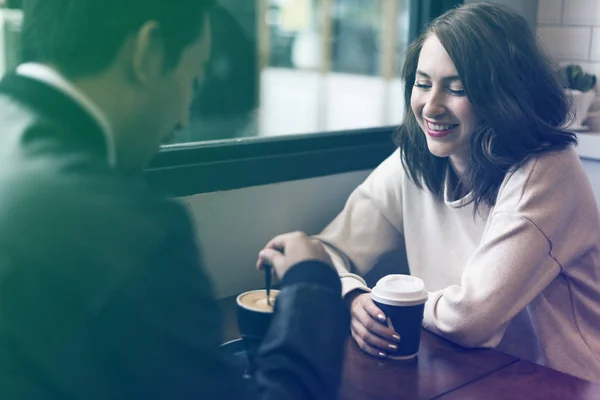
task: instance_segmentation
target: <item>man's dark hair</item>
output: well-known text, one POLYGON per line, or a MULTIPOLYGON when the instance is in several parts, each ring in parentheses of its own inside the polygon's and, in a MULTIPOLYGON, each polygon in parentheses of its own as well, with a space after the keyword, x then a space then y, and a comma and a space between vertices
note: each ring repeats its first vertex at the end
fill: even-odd
POLYGON ((164 43, 166 55, 166 68, 170 68, 177 64, 184 49, 195 40, 203 31, 204 17, 217 0, 23 0, 22 58, 24 62, 39 62, 55 64, 69 79, 97 73, 105 69, 114 59, 128 35, 135 33, 146 21, 155 20, 159 25, 164 43))
POLYGON ((475 212, 480 204, 494 207, 500 186, 507 173, 520 165, 531 156, 564 148, 576 142, 575 135, 562 129, 569 116, 569 104, 559 80, 554 63, 547 57, 524 18, 507 8, 487 3, 475 3, 452 9, 433 21, 426 31, 409 47, 402 74, 405 85, 405 112, 403 124, 395 134, 395 142, 399 146, 404 167, 413 182, 420 187, 426 186, 437 198, 442 198, 444 179, 449 159, 434 156, 428 149, 426 138, 413 114, 410 102, 420 51, 426 39, 431 35, 436 36, 452 59, 465 89, 466 94, 481 122, 472 135, 470 152, 466 174, 473 188, 475 212))

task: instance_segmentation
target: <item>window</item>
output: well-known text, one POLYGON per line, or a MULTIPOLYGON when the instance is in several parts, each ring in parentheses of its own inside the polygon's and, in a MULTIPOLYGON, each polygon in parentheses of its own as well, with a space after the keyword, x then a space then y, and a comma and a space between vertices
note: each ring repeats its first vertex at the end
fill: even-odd
POLYGON ((396 125, 401 121, 403 108, 402 86, 398 77, 403 52, 409 40, 410 0, 222 0, 214 14, 212 23, 213 51, 206 78, 192 106, 190 126, 175 135, 172 144, 207 141, 318 133, 396 125))
MULTIPOLYGON (((212 19, 213 50, 206 77, 192 104, 190 125, 175 134, 172 142, 163 146, 145 174, 148 180, 173 195, 180 196, 373 168, 389 155, 394 148, 390 137, 403 115, 403 89, 399 74, 406 46, 426 23, 449 8, 463 2, 459 0, 220 0, 212 19)), ((20 20, 20 12, 2 8, 0 17, 0 75, 18 64, 20 20)), ((20 8, 20 0, 8 0, 7 7, 20 8)))

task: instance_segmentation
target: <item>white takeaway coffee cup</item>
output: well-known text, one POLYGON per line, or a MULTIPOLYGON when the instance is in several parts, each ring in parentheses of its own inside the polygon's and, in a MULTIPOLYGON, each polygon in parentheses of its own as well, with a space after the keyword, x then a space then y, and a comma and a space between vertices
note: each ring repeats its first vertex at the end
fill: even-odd
POLYGON ((420 343, 424 307, 428 297, 423 280, 413 276, 402 274, 395 274, 385 276, 379 280, 371 292, 371 298, 387 317, 385 324, 396 332, 401 338, 396 351, 388 351, 388 358, 404 360, 413 358, 417 355, 420 343))

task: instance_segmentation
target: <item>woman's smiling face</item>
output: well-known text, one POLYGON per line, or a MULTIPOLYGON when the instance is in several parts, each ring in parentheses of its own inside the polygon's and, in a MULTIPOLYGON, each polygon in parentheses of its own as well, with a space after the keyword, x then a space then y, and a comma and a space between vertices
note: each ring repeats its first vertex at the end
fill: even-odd
POLYGON ((466 168, 470 146, 470 140, 473 132, 479 124, 479 119, 471 103, 465 93, 464 88, 453 62, 436 36, 431 34, 425 41, 420 52, 417 68, 415 82, 411 96, 411 107, 417 121, 425 134, 429 151, 437 157, 449 157, 452 165, 460 177, 466 168))

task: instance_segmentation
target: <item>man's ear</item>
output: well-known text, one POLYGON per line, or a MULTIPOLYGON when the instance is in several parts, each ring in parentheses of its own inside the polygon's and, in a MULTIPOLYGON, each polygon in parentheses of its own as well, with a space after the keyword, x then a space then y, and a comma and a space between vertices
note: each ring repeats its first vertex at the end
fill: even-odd
POLYGON ((132 74, 134 79, 141 83, 147 83, 162 75, 165 60, 164 47, 160 27, 156 21, 148 21, 139 28, 134 39, 133 48, 133 52, 131 60, 132 74))

